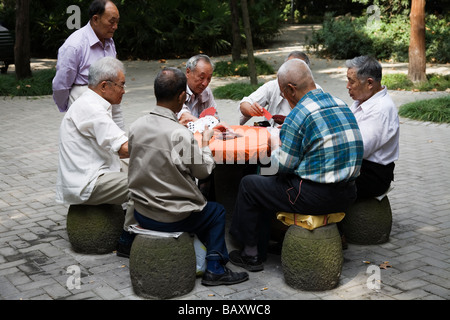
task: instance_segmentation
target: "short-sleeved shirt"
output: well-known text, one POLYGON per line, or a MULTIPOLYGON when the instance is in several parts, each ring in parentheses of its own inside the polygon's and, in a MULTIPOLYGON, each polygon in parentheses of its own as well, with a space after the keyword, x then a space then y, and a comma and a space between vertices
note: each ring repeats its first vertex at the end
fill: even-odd
POLYGON ((272 163, 279 166, 279 172, 295 174, 304 179, 319 183, 335 183, 353 181, 358 177, 363 155, 363 140, 356 119, 348 106, 343 101, 328 94, 317 88, 307 93, 292 110, 286 118, 280 132, 281 147, 272 154, 272 163))
POLYGON ((218 118, 219 117, 217 109, 217 105, 214 98, 212 91, 209 86, 199 95, 193 94, 192 90, 187 85, 186 96, 186 101, 181 111, 177 115, 179 119, 183 113, 187 111, 187 112, 191 113, 194 117, 198 118, 201 113, 206 109, 210 107, 216 108, 216 112, 215 116, 218 118))

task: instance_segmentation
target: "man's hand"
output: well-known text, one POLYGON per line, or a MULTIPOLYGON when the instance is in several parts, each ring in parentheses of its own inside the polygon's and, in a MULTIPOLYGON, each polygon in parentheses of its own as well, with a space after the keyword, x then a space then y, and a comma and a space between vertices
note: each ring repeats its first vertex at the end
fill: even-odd
POLYGON ((247 102, 244 102, 240 104, 240 109, 243 115, 246 116, 250 117, 257 116, 264 116, 263 109, 257 102, 251 104, 247 102))
POLYGON ((120 159, 122 159, 129 158, 128 143, 128 141, 123 144, 122 145, 118 152, 120 159))
POLYGON ((202 148, 208 146, 210 141, 214 134, 214 129, 210 129, 206 124, 205 127, 205 128, 202 134, 202 148))
POLYGON ((198 119, 188 112, 184 112, 181 116, 179 120, 179 123, 185 126, 190 122, 194 122, 198 120, 198 119))

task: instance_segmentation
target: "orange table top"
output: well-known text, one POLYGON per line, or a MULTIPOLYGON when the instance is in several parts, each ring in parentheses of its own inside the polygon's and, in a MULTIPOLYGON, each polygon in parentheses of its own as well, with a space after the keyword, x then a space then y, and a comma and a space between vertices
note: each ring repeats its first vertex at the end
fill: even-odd
MULTIPOLYGON (((270 147, 269 142, 270 132, 264 127, 242 126, 230 126, 234 132, 240 136, 232 139, 225 140, 219 139, 220 132, 215 129, 215 135, 211 140, 209 146, 213 154, 217 164, 229 164, 234 163, 241 164, 248 163, 252 164, 263 163, 267 163, 270 156, 270 147)), ((202 135, 198 131, 195 135, 195 137, 201 146, 202 135)))

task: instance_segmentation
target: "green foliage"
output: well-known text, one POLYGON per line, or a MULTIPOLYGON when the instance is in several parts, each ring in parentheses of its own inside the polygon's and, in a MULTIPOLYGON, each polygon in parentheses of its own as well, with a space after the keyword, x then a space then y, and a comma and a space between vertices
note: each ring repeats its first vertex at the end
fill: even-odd
POLYGON ((124 58, 137 57, 144 59, 159 57, 189 56, 204 50, 208 54, 226 53, 230 45, 225 27, 230 18, 228 5, 217 0, 208 1, 202 0, 191 0, 188 5, 184 0, 165 0, 156 4, 148 1, 135 1, 131 7, 126 0, 123 4, 118 6, 121 14, 121 21, 114 38, 117 44, 120 56, 124 58))
POLYGON ((243 97, 248 96, 259 88, 263 84, 261 83, 257 85, 253 85, 246 83, 232 83, 217 88, 213 90, 214 97, 217 99, 222 99, 241 100, 243 97))
POLYGON ((450 75, 427 74, 427 81, 422 83, 415 84, 410 80, 406 74, 399 73, 397 74, 387 74, 383 76, 382 83, 384 85, 389 89, 394 90, 403 90, 426 91, 444 91, 450 88, 450 75))
POLYGON ((56 71, 55 69, 44 69, 32 72, 32 77, 22 80, 17 80, 14 74, 10 74, 0 75, 0 96, 31 96, 52 95, 52 79, 54 78, 56 71))
POLYGON ((413 119, 421 121, 427 121, 441 123, 450 123, 450 96, 447 96, 439 98, 418 101, 406 104, 401 106, 399 110, 399 115, 404 117, 413 119))
MULTIPOLYGON (((231 76, 249 76, 248 61, 246 57, 237 61, 220 61, 215 64, 214 76, 222 77, 231 76)), ((275 72, 272 67, 263 60, 259 59, 260 58, 255 58, 255 62, 258 75, 267 75, 274 74, 275 72)))
MULTIPOLYGON (((211 55, 226 54, 231 52, 231 15, 228 0, 168 0, 160 1, 138 0, 115 0, 116 5, 119 9, 121 18, 118 29, 114 36, 117 50, 120 59, 150 59, 180 57, 189 57, 194 54, 201 52, 211 55)), ((66 22, 72 13, 66 13, 67 8, 71 5, 77 5, 81 10, 81 27, 88 23, 88 9, 92 0, 32 0, 30 6, 30 29, 31 53, 33 57, 55 58, 58 49, 69 35, 75 31, 67 28, 66 22)), ((278 33, 281 22, 277 3, 271 0, 259 0, 253 2, 249 9, 253 40, 255 48, 265 44, 278 33)), ((15 29, 15 0, 0 0, 0 20, 10 31, 15 29)), ((243 35, 242 42, 246 43, 243 35)))
POLYGON ((449 14, 446 18, 440 19, 434 15, 428 15, 426 21, 426 55, 430 62, 436 62, 443 63, 450 62, 450 18, 449 14))
POLYGON ((388 89, 393 90, 412 90, 412 89, 414 85, 412 81, 408 79, 407 75, 402 73, 398 73, 396 74, 389 74, 383 75, 382 82, 382 84, 386 86, 388 89))
MULTIPOLYGON (((309 50, 314 49, 319 56, 340 59, 349 59, 361 55, 371 55, 379 59, 400 61, 407 62, 408 58, 410 26, 410 22, 408 17, 403 15, 394 16, 389 19, 381 17, 380 21, 372 23, 367 23, 368 17, 364 16, 356 18, 349 16, 334 17, 332 13, 326 13, 322 29, 314 32, 308 44, 309 50)), ((439 18, 434 15, 428 15, 426 18, 426 54, 428 62, 446 63, 450 61, 450 44, 448 40, 450 37, 450 23, 446 17, 439 18)))
POLYGON ((344 16, 336 18, 333 17, 333 13, 326 13, 325 16, 322 29, 313 32, 312 38, 309 42, 309 45, 316 50, 320 56, 341 59, 358 56, 364 54, 370 54, 372 43, 370 39, 364 31, 364 20, 360 18, 353 18, 349 16, 344 16))

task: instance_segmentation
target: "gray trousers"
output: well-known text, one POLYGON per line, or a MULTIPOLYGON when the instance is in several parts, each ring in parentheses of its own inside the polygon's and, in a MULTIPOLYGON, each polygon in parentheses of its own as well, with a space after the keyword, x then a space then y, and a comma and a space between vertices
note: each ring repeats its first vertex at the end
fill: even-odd
POLYGON ((84 204, 88 205, 111 204, 121 205, 126 211, 125 217, 124 230, 127 231, 129 226, 136 223, 134 216, 134 202, 129 198, 128 181, 128 176, 127 172, 109 172, 99 176, 89 199, 84 204))

